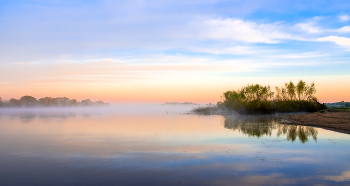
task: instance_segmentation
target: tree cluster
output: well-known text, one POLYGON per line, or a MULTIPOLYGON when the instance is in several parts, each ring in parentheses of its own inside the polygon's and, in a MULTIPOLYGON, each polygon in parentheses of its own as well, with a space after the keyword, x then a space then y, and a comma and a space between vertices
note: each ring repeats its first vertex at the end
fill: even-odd
POLYGON ((41 98, 37 100, 37 99, 31 96, 24 96, 19 99, 17 99, 13 98, 7 101, 2 101, 1 97, 0 100, 0 107, 65 107, 86 106, 106 106, 110 104, 106 103, 105 103, 101 101, 93 102, 88 99, 84 100, 80 102, 75 99, 70 99, 65 97, 61 97, 55 98, 47 97, 41 98))
POLYGON ((241 89, 236 91, 234 90, 225 92, 222 97, 223 99, 223 104, 220 106, 224 106, 234 110, 235 111, 242 114, 271 114, 277 112, 304 112, 302 111, 311 112, 327 108, 324 104, 320 104, 317 99, 314 95, 316 92, 315 84, 307 85, 304 81, 300 80, 295 87, 294 82, 285 83, 285 87, 280 88, 276 86, 276 96, 274 91, 272 93, 270 86, 263 86, 258 84, 252 85, 249 84, 241 89))
POLYGON ((316 100, 317 101, 316 97, 314 95, 316 92, 315 84, 313 83, 310 84, 312 85, 307 85, 304 81, 300 80, 295 86, 291 80, 289 83, 285 83, 285 87, 280 87, 282 88, 276 87, 276 91, 277 95, 276 94, 276 99, 280 101, 306 101, 316 100))

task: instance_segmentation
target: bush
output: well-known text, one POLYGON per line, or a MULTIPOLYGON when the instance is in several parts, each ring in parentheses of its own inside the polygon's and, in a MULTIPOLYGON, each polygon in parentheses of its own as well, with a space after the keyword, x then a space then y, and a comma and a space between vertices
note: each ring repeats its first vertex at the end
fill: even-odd
POLYGON ((277 101, 275 102, 276 106, 276 111, 279 112, 314 112, 328 108, 323 104, 318 103, 320 102, 314 101, 307 101, 303 100, 301 101, 277 101))

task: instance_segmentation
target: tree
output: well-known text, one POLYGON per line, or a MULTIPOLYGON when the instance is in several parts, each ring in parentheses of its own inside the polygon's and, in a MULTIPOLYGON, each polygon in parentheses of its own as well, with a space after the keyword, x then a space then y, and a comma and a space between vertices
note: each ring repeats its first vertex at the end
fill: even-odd
POLYGON ((88 99, 86 100, 82 100, 81 103, 82 106, 92 106, 93 103, 88 99))
POLYGON ((252 85, 248 84, 248 85, 237 91, 228 91, 223 94, 224 102, 225 105, 230 108, 238 112, 238 113, 259 114, 268 114, 273 113, 275 109, 273 104, 271 101, 273 97, 274 93, 275 92, 271 92, 270 86, 263 86, 258 84, 252 85))
POLYGON ((286 91, 288 95, 290 100, 295 100, 296 98, 296 93, 295 93, 296 91, 295 90, 296 88, 293 82, 291 80, 289 83, 285 83, 286 91))
POLYGON ((315 96, 314 95, 316 92, 316 90, 314 82, 310 84, 310 86, 305 83, 304 81, 300 80, 299 81, 296 86, 295 86, 293 82, 285 83, 285 87, 283 88, 276 87, 276 99, 280 101, 289 101, 296 100, 300 101, 304 100, 305 101, 310 101, 317 100, 315 96))
POLYGON ((12 107, 20 107, 21 105, 21 101, 17 99, 13 98, 12 97, 9 101, 9 106, 12 107))
POLYGON ((257 84, 253 85, 249 85, 249 83, 247 86, 242 88, 241 91, 245 98, 245 101, 265 101, 269 100, 273 97, 274 93, 275 92, 271 92, 270 87, 271 86, 264 86, 257 84))
POLYGON ((70 106, 77 106, 79 104, 76 99, 72 99, 71 101, 70 99, 70 106))
POLYGON ((304 81, 300 80, 297 84, 296 88, 297 94, 298 99, 299 101, 303 99, 304 94, 307 88, 306 83, 304 81))
POLYGON ((53 99, 50 97, 46 97, 44 98, 40 98, 38 101, 38 103, 42 106, 53 106, 53 99))
POLYGON ((295 100, 296 98, 296 88, 293 82, 291 80, 289 83, 285 83, 285 87, 283 88, 276 87, 276 99, 280 101, 295 100))
POLYGON ((20 99, 21 103, 25 105, 26 106, 33 106, 37 104, 37 99, 31 96, 26 96, 28 95, 21 97, 20 99))

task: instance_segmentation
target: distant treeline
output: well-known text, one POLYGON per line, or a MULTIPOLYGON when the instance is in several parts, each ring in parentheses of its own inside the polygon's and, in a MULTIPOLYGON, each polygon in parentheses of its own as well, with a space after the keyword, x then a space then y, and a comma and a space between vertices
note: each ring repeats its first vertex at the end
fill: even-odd
POLYGON ((169 105, 198 105, 198 104, 190 102, 178 103, 180 102, 167 102, 164 104, 169 105))
POLYGON ((37 99, 31 96, 24 96, 19 99, 12 98, 12 99, 3 101, 0 96, 0 107, 65 107, 86 106, 106 106, 110 104, 106 103, 105 103, 101 101, 93 102, 88 99, 84 100, 80 102, 75 99, 71 99, 64 97, 54 98, 48 97, 37 99))
POLYGON ((327 103, 324 104, 328 106, 326 107, 333 108, 350 108, 350 102, 340 101, 342 102, 327 103))
POLYGON ((276 112, 313 112, 327 108, 325 104, 320 104, 317 99, 314 95, 316 92, 315 84, 313 83, 307 85, 304 81, 300 80, 296 85, 292 82, 286 83, 284 87, 276 87, 276 92, 272 92, 269 86, 263 86, 258 84, 252 85, 249 84, 241 89, 236 91, 234 90, 225 92, 222 97, 223 101, 218 103, 218 107, 222 107, 229 108, 241 114, 272 114, 276 112))

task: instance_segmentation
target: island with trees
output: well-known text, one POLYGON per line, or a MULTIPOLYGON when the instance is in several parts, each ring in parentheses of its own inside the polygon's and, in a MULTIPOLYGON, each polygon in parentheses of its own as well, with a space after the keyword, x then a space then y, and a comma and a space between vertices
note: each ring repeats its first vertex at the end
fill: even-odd
POLYGON ((235 112, 241 114, 273 114, 277 112, 315 112, 320 110, 327 109, 327 105, 319 103, 315 96, 316 90, 314 82, 309 85, 301 80, 295 85, 293 82, 285 83, 285 87, 275 87, 276 92, 272 92, 270 86, 263 86, 259 84, 254 84, 245 86, 238 90, 227 91, 222 94, 222 101, 217 103, 216 107, 198 107, 193 110, 194 113, 203 114, 218 113, 235 112))
POLYGON ((27 96, 24 96, 19 99, 12 98, 9 100, 2 100, 0 96, 0 107, 52 107, 68 107, 89 106, 107 106, 110 104, 99 101, 93 102, 88 99, 80 101, 80 102, 75 99, 71 99, 64 97, 60 97, 56 98, 46 97, 38 99, 34 97, 26 95, 27 96))
POLYGON ((304 112, 307 114, 284 114, 274 115, 280 119, 278 119, 279 123, 292 125, 311 126, 327 129, 344 133, 350 134, 350 111, 348 102, 343 101, 334 103, 321 104, 315 96, 316 90, 314 82, 309 85, 301 80, 295 85, 293 82, 285 83, 284 87, 275 87, 276 92, 272 92, 270 86, 263 86, 258 84, 252 85, 249 84, 238 90, 227 91, 222 94, 222 101, 218 102, 216 106, 198 107, 193 109, 190 113, 204 115, 223 115, 227 116, 236 114, 243 115, 271 115, 277 113, 289 113, 304 112))

